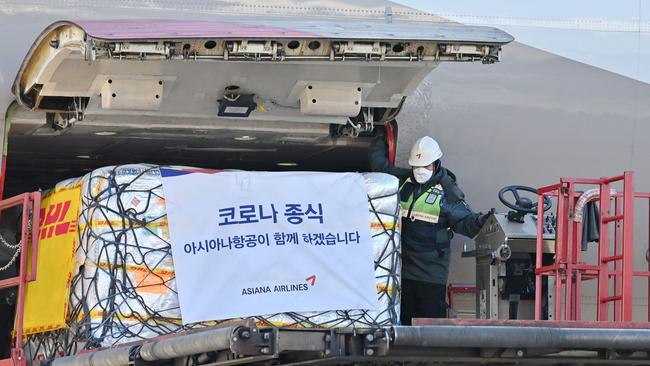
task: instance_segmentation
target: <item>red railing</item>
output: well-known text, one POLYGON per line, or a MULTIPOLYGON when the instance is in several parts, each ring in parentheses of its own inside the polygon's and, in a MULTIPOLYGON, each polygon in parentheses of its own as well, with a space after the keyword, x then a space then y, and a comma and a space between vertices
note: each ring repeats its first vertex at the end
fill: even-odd
MULTIPOLYGON (((542 277, 546 276, 555 278, 555 316, 557 320, 581 320, 582 314, 583 281, 595 279, 597 283, 596 294, 596 321, 609 321, 610 303, 614 303, 613 312, 613 320, 617 322, 629 322, 633 321, 634 277, 647 277, 650 298, 650 267, 645 271, 634 271, 634 224, 635 216, 634 207, 635 199, 647 199, 650 213, 650 193, 634 192, 634 172, 626 172, 622 175, 597 179, 581 179, 563 178, 559 184, 543 187, 538 190, 538 217, 543 218, 543 205, 544 196, 557 197, 557 220, 554 263, 543 267, 541 254, 536 256, 536 290, 535 319, 540 321, 542 312, 542 277), (587 264, 582 257, 581 243, 583 222, 576 220, 576 203, 585 191, 576 189, 585 186, 596 187, 599 191, 598 195, 599 209, 598 220, 600 229, 597 253, 597 264, 587 264), (622 186, 622 191, 613 191, 612 186, 615 182, 622 186), (610 236, 610 224, 615 224, 613 235, 613 244, 610 236), (614 292, 610 293, 610 280, 614 281, 614 292)), ((542 254, 543 232, 543 219, 538 221, 537 252, 542 254)), ((650 252, 650 236, 647 245, 650 252)), ((647 320, 650 321, 650 309, 647 320)))
POLYGON ((19 272, 18 276, 8 279, 0 280, 0 289, 14 287, 18 287, 16 311, 15 330, 15 342, 12 347, 11 358, 0 360, 0 366, 24 366, 26 361, 23 349, 23 328, 25 297, 25 290, 27 283, 35 280, 37 272, 37 265, 40 212, 40 205, 41 195, 39 191, 32 193, 26 193, 7 199, 0 201, 0 212, 8 208, 18 206, 22 206, 22 228, 20 242, 19 272), (30 246, 31 255, 30 266, 28 269, 28 243, 30 246), (30 211, 32 214, 31 225, 29 218, 30 211), (31 226, 31 239, 30 236, 30 227, 31 226))
POLYGON ((467 284, 463 285, 459 284, 449 284, 447 288, 448 304, 449 309, 454 309, 455 301, 455 295, 458 293, 476 293, 476 286, 472 284, 467 284))

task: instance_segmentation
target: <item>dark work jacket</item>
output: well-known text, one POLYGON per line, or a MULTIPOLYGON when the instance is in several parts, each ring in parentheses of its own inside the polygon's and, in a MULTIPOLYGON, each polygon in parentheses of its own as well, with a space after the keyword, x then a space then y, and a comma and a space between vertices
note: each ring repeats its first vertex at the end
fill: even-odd
POLYGON ((446 285, 449 271, 450 253, 450 242, 454 232, 473 238, 477 234, 481 227, 479 220, 481 213, 474 213, 464 200, 464 194, 457 185, 455 175, 443 167, 439 168, 428 182, 420 184, 415 181, 411 169, 396 168, 388 162, 386 142, 382 140, 375 140, 371 146, 369 159, 372 171, 388 173, 399 177, 401 187, 400 192, 402 201, 407 201, 407 195, 413 194, 415 199, 431 187, 440 184, 443 190, 439 220, 436 224, 418 220, 412 221, 407 218, 402 218, 402 278, 446 285), (410 182, 406 182, 407 178, 411 178, 410 182))

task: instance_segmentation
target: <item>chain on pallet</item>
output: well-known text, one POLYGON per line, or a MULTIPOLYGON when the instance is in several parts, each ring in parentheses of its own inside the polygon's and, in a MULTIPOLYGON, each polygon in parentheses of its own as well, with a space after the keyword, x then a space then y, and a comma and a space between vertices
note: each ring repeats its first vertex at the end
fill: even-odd
MULTIPOLYGON (((108 167, 95 170, 82 178, 82 192, 78 231, 78 249, 76 255, 76 272, 72 279, 68 319, 69 329, 29 337, 30 354, 35 355, 73 354, 80 350, 131 342, 202 326, 207 324, 182 325, 175 280, 165 203, 159 169, 153 165, 138 164, 108 167)), ((374 251, 377 292, 381 307, 379 311, 348 310, 322 312, 274 314, 256 317, 260 325, 274 325, 288 327, 356 327, 387 326, 395 323, 399 317, 400 261, 399 206, 397 179, 391 176, 379 173, 368 173, 364 175, 368 193, 369 211, 374 251)))
MULTIPOLYGON (((0 234, 0 242, 1 246, 3 246, 5 251, 14 252, 9 254, 10 258, 6 263, 0 263, 0 272, 4 272, 14 268, 14 265, 18 259, 20 255, 22 248, 22 240, 16 244, 12 244, 8 242, 2 234, 0 234)), ((31 235, 32 225, 32 218, 31 211, 28 220, 28 231, 31 235)))

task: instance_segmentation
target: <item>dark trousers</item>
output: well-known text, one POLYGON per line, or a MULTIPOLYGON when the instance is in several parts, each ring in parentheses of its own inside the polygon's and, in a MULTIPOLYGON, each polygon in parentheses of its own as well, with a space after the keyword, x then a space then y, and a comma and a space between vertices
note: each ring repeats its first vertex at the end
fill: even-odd
POLYGON ((400 319, 401 325, 411 325, 411 318, 447 318, 446 289, 445 285, 406 279, 402 279, 401 300, 401 312, 400 319))

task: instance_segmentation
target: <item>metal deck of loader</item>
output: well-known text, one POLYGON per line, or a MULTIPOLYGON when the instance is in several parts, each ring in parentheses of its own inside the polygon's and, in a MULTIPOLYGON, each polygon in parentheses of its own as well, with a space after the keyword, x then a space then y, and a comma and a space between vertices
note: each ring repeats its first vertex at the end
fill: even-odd
POLYGON ((470 364, 502 364, 506 363, 527 364, 650 364, 650 330, 647 324, 594 323, 517 321, 489 321, 420 319, 417 326, 397 326, 389 328, 354 329, 350 328, 314 329, 258 328, 252 319, 201 330, 55 359, 51 366, 109 366, 192 365, 215 366, 238 365, 334 365, 427 363, 470 364))

